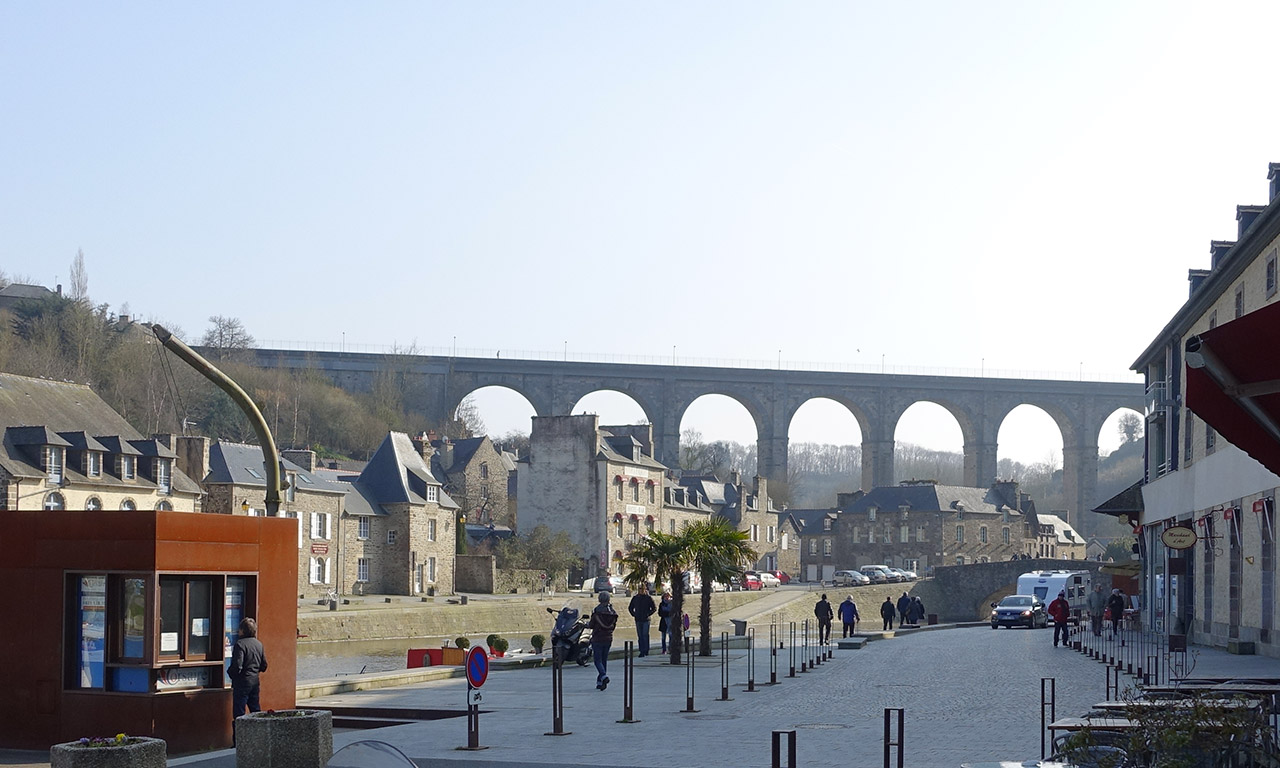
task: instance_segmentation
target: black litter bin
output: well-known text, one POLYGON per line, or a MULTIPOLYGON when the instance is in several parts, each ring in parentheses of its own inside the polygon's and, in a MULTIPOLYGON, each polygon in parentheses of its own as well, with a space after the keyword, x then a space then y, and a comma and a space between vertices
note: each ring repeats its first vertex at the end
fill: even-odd
POLYGON ((745 636, 747 633, 747 621, 738 619, 730 619, 734 627, 734 636, 745 636))
POLYGON ((927 614, 927 624, 932 626, 938 624, 938 614, 927 614))

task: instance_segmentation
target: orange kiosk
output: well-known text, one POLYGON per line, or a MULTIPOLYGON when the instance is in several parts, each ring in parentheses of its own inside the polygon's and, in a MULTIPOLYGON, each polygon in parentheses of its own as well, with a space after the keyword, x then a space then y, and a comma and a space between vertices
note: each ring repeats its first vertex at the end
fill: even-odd
POLYGON ((8 593, 10 612, 0 639, 0 669, 4 669, 4 693, 0 697, 0 747, 38 749, 81 738, 125 733, 166 739, 170 755, 232 746, 231 690, 225 672, 241 618, 256 617, 271 667, 261 678, 262 709, 291 709, 296 704, 297 520, 160 511, 0 511, 0 581, 8 593))

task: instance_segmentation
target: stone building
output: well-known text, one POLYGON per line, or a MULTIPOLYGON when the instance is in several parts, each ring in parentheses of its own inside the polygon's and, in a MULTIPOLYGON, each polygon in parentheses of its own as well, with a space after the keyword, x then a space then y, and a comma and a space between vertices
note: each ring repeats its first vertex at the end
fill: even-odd
MULTIPOLYGON (((296 519, 298 556, 297 585, 299 598, 323 597, 331 591, 341 591, 336 565, 339 561, 337 527, 343 515, 347 487, 327 480, 317 473, 315 453, 311 451, 282 451, 283 476, 286 484, 278 516, 296 519)), ((259 446, 222 441, 212 442, 207 437, 175 436, 174 440, 180 468, 201 480, 206 493, 203 512, 219 514, 265 516, 266 483, 262 451, 259 446)))
POLYGON ((431 470, 449 496, 458 503, 467 523, 511 527, 515 524, 514 508, 509 497, 509 476, 515 467, 511 457, 498 450, 487 436, 460 439, 436 438, 433 432, 414 438, 414 445, 424 456, 428 456, 431 470))
POLYGON ((201 489, 197 483, 175 466, 176 456, 169 445, 155 438, 145 438, 86 385, 50 381, 0 372, 0 425, 4 425, 3 443, 0 447, 0 509, 17 510, 62 509, 105 510, 153 509, 192 512, 200 509, 201 489))
POLYGON ((906 481, 896 486, 878 487, 867 493, 840 494, 837 508, 829 510, 798 510, 793 513, 801 524, 801 575, 806 581, 829 580, 836 570, 856 569, 864 565, 881 564, 908 569, 923 574, 936 566, 1008 560, 1021 555, 1068 557, 1069 546, 1059 542, 1077 540, 1081 559, 1085 542, 1059 517, 1036 514, 1033 502, 1017 489, 1017 483, 998 481, 987 489, 940 485, 933 481, 906 481), (1053 552, 1040 554, 1042 548, 1053 552))
POLYGON ((1122 521, 1135 526, 1142 559, 1140 602, 1143 626, 1187 636, 1190 643, 1280 657, 1275 606, 1277 591, 1275 499, 1280 483, 1274 402, 1276 341, 1280 336, 1280 310, 1277 306, 1280 241, 1280 164, 1269 165, 1270 190, 1267 204, 1236 206, 1237 238, 1233 241, 1210 241, 1208 269, 1189 269, 1189 296, 1131 366, 1146 381, 1145 466, 1141 510, 1122 521), (1168 535, 1168 542, 1191 546, 1176 549, 1166 545, 1162 535, 1174 528, 1184 529, 1168 535))
POLYGON ((794 545, 789 535, 780 529, 779 514, 768 494, 768 482, 766 478, 756 475, 750 488, 742 483, 740 473, 733 471, 728 482, 723 482, 713 475, 684 475, 678 482, 702 504, 710 508, 713 514, 727 519, 740 531, 747 533, 749 545, 756 551, 756 558, 745 567, 756 570, 780 570, 779 562, 780 554, 794 545))

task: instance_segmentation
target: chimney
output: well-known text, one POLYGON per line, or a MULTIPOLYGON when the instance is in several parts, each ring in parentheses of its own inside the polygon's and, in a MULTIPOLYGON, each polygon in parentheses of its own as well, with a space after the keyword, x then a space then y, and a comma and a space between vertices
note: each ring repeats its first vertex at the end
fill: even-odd
POLYGON ((157 442, 163 445, 171 451, 175 451, 175 435, 168 433, 153 433, 152 438, 157 442))
POLYGON ((1280 163, 1269 163, 1268 169, 1269 191, 1269 201, 1274 202, 1280 193, 1280 163))
POLYGON ((729 472, 729 483, 736 487, 741 485, 741 474, 739 470, 734 469, 729 472))
POLYGON ((301 467, 304 471, 313 472, 317 469, 317 459, 315 451, 304 449, 291 449, 281 451, 282 457, 301 467))
POLYGON ((118 318, 118 325, 121 327, 126 327, 130 324, 131 320, 131 316, 127 314, 121 314, 118 318))
POLYGON ((768 479, 757 474, 754 477, 754 493, 757 499, 757 506, 758 510, 763 512, 769 510, 768 487, 768 479))
POLYGON ((333 470, 338 470, 338 461, 330 461, 328 465, 328 469, 333 470))
POLYGON ((454 446, 450 439, 447 437, 441 437, 439 441, 440 445, 438 450, 441 460, 441 466, 447 471, 452 468, 454 456, 454 446))
POLYGON ((1211 273, 1211 270, 1188 269, 1189 290, 1189 294, 1193 295, 1198 291, 1205 279, 1207 279, 1211 273))
POLYGON ((1238 239, 1242 239, 1248 230, 1261 213, 1265 211, 1266 206, 1250 205, 1237 205, 1238 234, 1238 239))
POLYGON ((999 497, 998 501, 1010 507, 1016 507, 1019 498, 1017 481, 1003 481, 998 479, 992 484, 992 489, 999 497))
POLYGON ((202 436, 177 436, 174 449, 177 456, 177 468, 189 477, 198 483, 202 483, 209 470, 210 439, 202 436))
POLYGON ((62 296, 62 287, 61 283, 56 285, 55 293, 60 297, 62 296))
POLYGON ((1217 269, 1219 265, 1226 255, 1235 245, 1235 241, 1211 241, 1210 249, 1211 251, 1211 269, 1217 269))
POLYGON ((430 468, 431 458, 435 452, 432 443, 435 437, 434 431, 419 434, 411 439, 414 446, 422 458, 425 464, 430 468))

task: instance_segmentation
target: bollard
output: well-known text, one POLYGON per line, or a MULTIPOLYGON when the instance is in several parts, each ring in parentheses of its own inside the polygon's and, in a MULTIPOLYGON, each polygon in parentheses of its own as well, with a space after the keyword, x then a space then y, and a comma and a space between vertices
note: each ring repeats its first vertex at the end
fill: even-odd
POLYGON ((755 667, 754 650, 754 645, 755 629, 751 628, 748 632, 748 652, 747 656, 748 676, 747 692, 755 692, 754 667, 755 667))
POLYGON ((1046 736, 1049 724, 1056 720, 1056 678, 1041 678, 1041 731, 1040 735, 1041 745, 1041 758, 1043 759, 1047 756, 1046 747, 1046 736), (1046 719, 1046 708, 1048 712, 1048 719, 1046 719))
POLYGON ((567 735, 571 732, 565 731, 563 727, 563 708, 562 663, 553 659, 552 670, 552 692, 553 702, 552 706, 553 720, 553 731, 543 735, 556 736, 567 735))
POLYGON ((897 747, 896 768, 903 768, 904 764, 903 746, 904 740, 904 708, 885 708, 883 727, 884 768, 890 768, 891 747, 897 747), (891 737, 891 712, 896 716, 896 740, 891 737))
POLYGON ((624 670, 623 702, 623 719, 615 721, 619 723, 635 723, 640 721, 634 718, 633 706, 634 694, 634 674, 633 641, 625 641, 624 648, 623 664, 624 670))
POLYGON ((695 713, 701 710, 694 709, 695 693, 695 655, 692 651, 692 643, 690 638, 685 638, 686 662, 686 688, 687 704, 686 709, 680 711, 683 713, 695 713))
POLYGON ((785 768, 797 768, 796 730, 779 731, 775 730, 772 734, 772 768, 784 768, 781 763, 781 737, 786 736, 788 742, 787 751, 788 756, 785 768))
POLYGON ((776 624, 770 624, 770 685, 774 685, 778 684, 777 673, 777 652, 779 645, 777 641, 776 624))
POLYGON ((793 678, 796 677, 796 622, 792 621, 790 624, 790 656, 789 677, 793 678))
POLYGON ((729 675, 728 632, 722 632, 721 641, 721 658, 720 662, 721 674, 721 695, 718 701, 728 701, 732 700, 729 694, 729 675))
POLYGON ((803 650, 802 648, 800 671, 803 673, 808 671, 811 667, 809 639, 809 620, 805 619, 803 623, 803 650))

